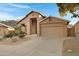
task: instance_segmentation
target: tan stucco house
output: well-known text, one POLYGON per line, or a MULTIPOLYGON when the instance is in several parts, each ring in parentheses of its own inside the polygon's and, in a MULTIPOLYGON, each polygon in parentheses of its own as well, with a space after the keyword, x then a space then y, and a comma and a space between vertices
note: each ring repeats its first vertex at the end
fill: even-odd
POLYGON ((16 30, 14 28, 9 26, 2 23, 0 23, 0 37, 1 37, 7 34, 11 31, 16 30))
POLYGON ((31 11, 30 13, 26 15, 23 19, 18 22, 18 26, 20 26, 22 31, 28 34, 28 35, 35 34, 42 36, 49 37, 67 37, 68 35, 68 30, 67 26, 69 23, 69 21, 67 20, 56 17, 50 16, 48 17, 44 16, 38 12, 34 11, 31 11))

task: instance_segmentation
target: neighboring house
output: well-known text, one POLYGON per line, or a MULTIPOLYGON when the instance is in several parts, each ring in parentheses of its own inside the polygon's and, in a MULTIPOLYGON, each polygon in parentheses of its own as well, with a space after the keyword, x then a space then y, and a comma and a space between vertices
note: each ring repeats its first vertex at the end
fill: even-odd
POLYGON ((71 25, 68 25, 68 37, 74 37, 75 35, 75 26, 71 25))
POLYGON ((11 31, 15 30, 15 29, 7 25, 0 23, 0 37, 5 35, 9 33, 11 31))
POLYGON ((21 20, 17 23, 18 25, 19 26, 20 26, 22 31, 30 35, 31 34, 35 34, 47 37, 67 37, 68 35, 68 30, 67 26, 69 23, 69 21, 67 20, 56 17, 51 16, 47 17, 44 16, 39 13, 39 12, 32 11, 28 14, 21 20))
POLYGON ((73 26, 75 26, 75 30, 76 36, 79 36, 79 22, 78 22, 73 26))

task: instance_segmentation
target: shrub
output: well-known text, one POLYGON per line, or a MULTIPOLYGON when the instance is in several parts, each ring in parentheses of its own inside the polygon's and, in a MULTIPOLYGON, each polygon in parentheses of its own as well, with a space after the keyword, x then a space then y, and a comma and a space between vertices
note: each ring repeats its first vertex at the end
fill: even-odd
POLYGON ((25 34, 19 34, 20 39, 21 38, 25 37, 25 34))
POLYGON ((16 30, 15 32, 11 32, 3 37, 8 38, 12 38, 14 36, 20 36, 18 37, 23 38, 25 35, 25 33, 21 31, 17 32, 16 30))
POLYGON ((1 41, 4 39, 0 38, 0 42, 1 41))
POLYGON ((4 36, 5 38, 9 38, 13 37, 14 33, 12 32, 4 36))
POLYGON ((25 37, 26 33, 21 31, 19 34, 20 39, 21 38, 25 37))

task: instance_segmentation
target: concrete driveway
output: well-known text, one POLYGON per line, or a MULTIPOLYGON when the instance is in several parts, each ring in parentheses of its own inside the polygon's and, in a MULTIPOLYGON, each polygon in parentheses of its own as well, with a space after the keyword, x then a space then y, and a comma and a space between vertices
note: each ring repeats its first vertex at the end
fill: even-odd
POLYGON ((0 55, 3 56, 58 56, 62 55, 63 39, 52 39, 41 37, 31 37, 31 40, 26 41, 18 45, 0 45, 0 55))

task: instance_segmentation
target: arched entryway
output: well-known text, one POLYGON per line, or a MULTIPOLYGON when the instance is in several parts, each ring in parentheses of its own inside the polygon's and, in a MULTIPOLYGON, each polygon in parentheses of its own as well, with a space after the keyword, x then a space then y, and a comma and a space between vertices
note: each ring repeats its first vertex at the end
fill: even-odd
POLYGON ((37 18, 31 18, 30 21, 30 30, 31 34, 37 34, 37 18))

